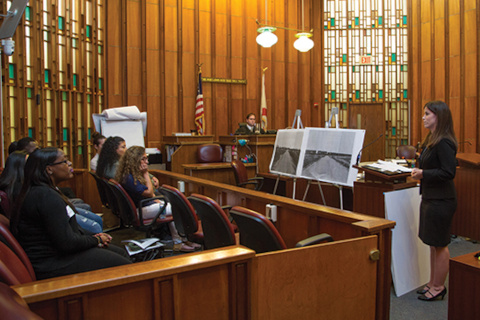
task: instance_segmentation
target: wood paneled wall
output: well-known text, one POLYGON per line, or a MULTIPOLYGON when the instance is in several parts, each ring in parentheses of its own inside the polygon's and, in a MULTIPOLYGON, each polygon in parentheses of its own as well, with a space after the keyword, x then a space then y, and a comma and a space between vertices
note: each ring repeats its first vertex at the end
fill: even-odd
MULTIPOLYGON (((150 147, 159 146, 164 135, 170 135, 174 132, 188 132, 195 128, 194 119, 197 85, 197 64, 202 64, 203 76, 230 79, 247 79, 247 85, 203 83, 206 130, 206 134, 217 136, 233 133, 248 112, 259 114, 261 91, 261 69, 268 67, 265 80, 268 111, 269 129, 280 129, 292 125, 295 109, 302 109, 302 121, 305 126, 319 126, 323 123, 321 107, 315 109, 314 104, 322 101, 323 56, 322 51, 322 2, 313 0, 305 0, 305 29, 314 29, 314 47, 309 53, 301 53, 293 48, 296 32, 279 29, 275 32, 279 40, 272 48, 262 48, 255 42, 258 26, 255 21, 265 22, 265 2, 261 0, 109 0, 106 4, 107 79, 106 88, 108 94, 106 104, 108 108, 136 104, 140 110, 148 112, 147 140, 150 147)), ((298 29, 302 28, 301 0, 291 1, 278 1, 268 0, 268 24, 298 29)))
POLYGON ((455 130, 460 146, 459 151, 468 152, 480 152, 479 98, 480 92, 479 71, 480 45, 478 41, 480 23, 479 0, 411 0, 410 63, 410 74, 412 95, 411 108, 411 120, 412 144, 422 140, 428 132, 423 127, 422 117, 424 104, 431 100, 443 100, 449 105, 452 111, 455 130))

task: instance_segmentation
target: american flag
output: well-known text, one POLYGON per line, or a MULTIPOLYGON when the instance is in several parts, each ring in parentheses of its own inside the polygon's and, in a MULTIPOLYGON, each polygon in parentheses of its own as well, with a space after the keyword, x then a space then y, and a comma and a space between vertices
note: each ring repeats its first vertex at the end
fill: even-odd
POLYGON ((204 130, 204 114, 203 99, 202 84, 201 77, 201 73, 199 73, 198 87, 197 92, 196 102, 195 115, 195 122, 198 134, 199 135, 204 135, 205 131, 204 130))

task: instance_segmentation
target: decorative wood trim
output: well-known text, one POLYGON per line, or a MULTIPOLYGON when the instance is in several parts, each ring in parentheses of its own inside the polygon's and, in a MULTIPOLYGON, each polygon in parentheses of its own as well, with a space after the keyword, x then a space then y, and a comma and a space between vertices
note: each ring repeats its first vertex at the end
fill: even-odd
MULTIPOLYGON (((457 137, 458 141, 465 141, 465 87, 465 78, 466 66, 465 59, 466 61, 465 46, 465 10, 465 0, 459 0, 460 6, 460 106, 459 104, 460 112, 460 124, 459 129, 457 133, 457 137)), ((462 145, 458 147, 462 148, 463 150, 464 146, 462 145)))

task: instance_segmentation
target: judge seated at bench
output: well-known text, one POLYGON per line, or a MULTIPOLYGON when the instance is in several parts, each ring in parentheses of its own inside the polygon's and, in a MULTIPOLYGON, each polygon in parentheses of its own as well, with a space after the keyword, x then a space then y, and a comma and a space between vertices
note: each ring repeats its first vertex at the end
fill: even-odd
POLYGON ((246 117, 246 123, 239 123, 239 128, 235 131, 234 135, 246 135, 261 134, 265 134, 265 132, 261 127, 260 129, 260 125, 255 123, 256 119, 256 117, 254 113, 249 113, 246 117))

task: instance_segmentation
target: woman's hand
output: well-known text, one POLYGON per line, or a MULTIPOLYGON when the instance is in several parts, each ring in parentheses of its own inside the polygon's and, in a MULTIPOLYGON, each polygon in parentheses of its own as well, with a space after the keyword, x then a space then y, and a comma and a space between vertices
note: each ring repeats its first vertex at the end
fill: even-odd
POLYGON ((423 170, 421 169, 414 168, 411 173, 411 177, 416 180, 419 180, 423 178, 423 170))
POLYGON ((155 177, 150 178, 152 179, 152 182, 154 189, 158 189, 159 185, 159 180, 155 177))
POLYGON ((111 241, 112 239, 113 238, 109 235, 105 233, 100 233, 93 235, 98 239, 100 239, 99 247, 107 247, 111 241))
POLYGON ((143 174, 144 173, 148 172, 148 164, 142 161, 140 164, 140 170, 143 174))

